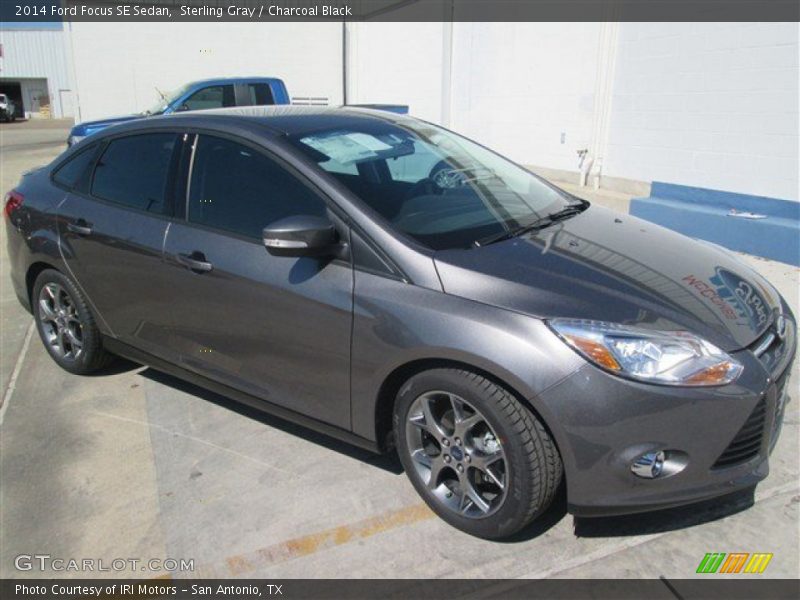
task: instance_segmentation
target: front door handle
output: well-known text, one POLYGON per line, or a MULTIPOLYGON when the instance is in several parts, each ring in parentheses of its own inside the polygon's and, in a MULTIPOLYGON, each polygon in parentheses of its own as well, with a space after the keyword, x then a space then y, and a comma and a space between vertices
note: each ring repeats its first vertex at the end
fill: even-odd
POLYGON ((213 264, 207 261, 203 253, 195 251, 190 254, 179 253, 177 256, 177 261, 189 269, 196 272, 210 272, 213 268, 213 264))
POLYGON ((68 223, 67 226, 68 231, 75 233, 82 236, 87 236, 92 233, 92 229, 90 225, 83 219, 78 219, 77 221, 68 223))

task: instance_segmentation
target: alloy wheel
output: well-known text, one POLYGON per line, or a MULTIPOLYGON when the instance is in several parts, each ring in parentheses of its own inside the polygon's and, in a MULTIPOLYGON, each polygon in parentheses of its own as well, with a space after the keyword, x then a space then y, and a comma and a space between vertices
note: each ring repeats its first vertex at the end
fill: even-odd
POLYGON ((417 397, 409 409, 406 427, 406 442, 415 470, 423 482, 442 506, 464 517, 481 518, 491 515, 502 505, 508 489, 506 457, 500 440, 484 416, 463 398, 449 392, 431 391, 417 397))
POLYGON ((58 283, 51 282, 44 285, 40 291, 38 303, 38 314, 46 342, 54 354, 60 358, 72 361, 77 360, 83 351, 83 325, 74 302, 67 290, 58 283))

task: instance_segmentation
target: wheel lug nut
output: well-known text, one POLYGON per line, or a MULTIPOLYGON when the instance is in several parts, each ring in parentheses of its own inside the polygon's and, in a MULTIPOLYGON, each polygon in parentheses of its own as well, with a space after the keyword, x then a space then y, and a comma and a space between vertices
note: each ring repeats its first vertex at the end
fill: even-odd
POLYGON ((460 438, 458 437, 455 438, 455 443, 460 446, 462 443, 460 438))
POLYGON ((443 445, 446 446, 450 446, 450 443, 449 439, 445 438, 442 441, 443 445))
POLYGON ((465 456, 465 460, 467 463, 471 462, 471 457, 468 455, 465 456))
POLYGON ((444 455, 444 460, 446 463, 450 463, 451 461, 451 457, 448 455, 444 455))
POLYGON ((457 470, 460 472, 463 472, 464 470, 464 468, 462 464, 458 464, 457 466, 457 470))

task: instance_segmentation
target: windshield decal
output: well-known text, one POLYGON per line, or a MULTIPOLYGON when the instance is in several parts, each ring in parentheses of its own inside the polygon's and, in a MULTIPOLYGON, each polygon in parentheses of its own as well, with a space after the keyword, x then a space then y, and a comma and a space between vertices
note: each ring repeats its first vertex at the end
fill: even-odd
POLYGON ((373 136, 365 133, 353 132, 322 136, 310 136, 304 137, 300 141, 318 151, 333 160, 344 165, 366 160, 371 160, 377 158, 379 152, 392 149, 392 147, 373 136))

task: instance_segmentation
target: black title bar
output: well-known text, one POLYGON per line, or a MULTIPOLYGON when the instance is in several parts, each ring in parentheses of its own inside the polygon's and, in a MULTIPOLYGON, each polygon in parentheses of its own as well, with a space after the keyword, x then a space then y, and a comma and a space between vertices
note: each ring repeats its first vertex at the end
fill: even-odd
POLYGON ((329 1, 299 0, 294 1, 246 0, 1 0, 0 21, 11 22, 96 21, 122 21, 141 22, 154 21, 199 22, 230 21, 234 22, 369 21, 439 22, 444 21, 485 22, 566 21, 665 21, 696 22, 800 21, 800 2, 796 0, 373 0, 329 1))
POLYGON ((598 600, 673 600, 677 599, 694 600, 769 600, 796 599, 800 594, 800 582, 793 580, 754 579, 750 576, 732 579, 711 578, 678 580, 652 579, 460 580, 295 580, 232 579, 226 580, 194 579, 155 579, 146 581, 98 579, 59 579, 55 580, 9 579, 0 580, 0 596, 5 600, 19 599, 86 598, 143 600, 153 598, 195 599, 218 600, 222 598, 307 600, 436 598, 440 600, 477 598, 579 600, 584 598, 598 600))

